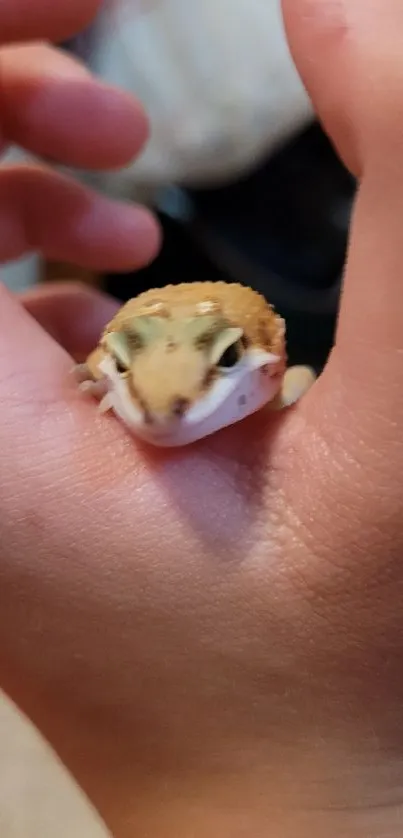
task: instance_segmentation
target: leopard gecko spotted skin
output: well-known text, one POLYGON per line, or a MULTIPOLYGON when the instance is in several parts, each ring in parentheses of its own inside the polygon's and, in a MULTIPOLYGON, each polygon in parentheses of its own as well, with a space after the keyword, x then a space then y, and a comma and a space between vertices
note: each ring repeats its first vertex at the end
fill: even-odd
POLYGON ((315 378, 314 372, 307 366, 286 367, 285 322, 266 301, 264 297, 249 287, 238 284, 208 281, 166 286, 146 291, 124 304, 104 330, 98 345, 88 357, 86 363, 74 368, 80 387, 98 400, 101 412, 112 411, 139 438, 154 445, 170 447, 187 445, 239 421, 267 405, 276 410, 293 404, 308 390, 315 378))

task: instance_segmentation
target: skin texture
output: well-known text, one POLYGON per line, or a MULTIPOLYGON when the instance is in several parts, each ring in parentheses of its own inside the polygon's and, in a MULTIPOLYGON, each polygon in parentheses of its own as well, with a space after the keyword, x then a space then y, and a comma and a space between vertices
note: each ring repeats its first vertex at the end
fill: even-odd
MULTIPOLYGON (((346 161, 360 174, 336 345, 325 372, 296 407, 268 422, 257 415, 185 451, 144 453, 117 422, 94 422, 94 411, 68 382, 72 361, 87 355, 117 308, 113 301, 76 287, 42 290, 20 301, 0 291, 0 669, 3 686, 46 734, 118 838, 210 838, 268 838, 400 838, 402 817, 403 713, 402 523, 403 323, 401 300, 403 161, 401 104, 403 81, 403 9, 400 0, 364 3, 359 0, 289 0, 284 6, 293 54, 330 134, 346 161)), ((20 249, 28 248, 34 213, 16 198, 2 209, 2 225, 21 230, 20 249)), ((105 231, 102 218, 89 235, 75 228, 72 214, 63 243, 87 258, 105 231)), ((77 21, 85 3, 58 0, 60 20, 77 5, 77 21)), ((53 211, 46 243, 52 248, 52 230, 60 248, 62 231, 53 211)), ((113 261, 120 251, 111 238, 102 258, 113 261)), ((36 216, 47 211, 39 191, 36 216)))
MULTIPOLYGON (((42 156, 49 156, 61 163, 94 168, 116 168, 128 163, 140 150, 148 134, 148 123, 139 104, 126 95, 92 79, 85 69, 43 42, 2 47, 0 54, 0 149, 13 141, 42 156), (113 114, 113 119, 104 119, 107 112, 113 114)), ((106 199, 44 166, 35 165, 11 166, 1 169, 0 186, 0 227, 2 239, 1 259, 15 259, 31 249, 42 249, 49 258, 80 264, 95 270, 126 269, 147 263, 155 254, 159 246, 159 228, 147 210, 106 199)), ((11 27, 10 18, 19 4, 6 3, 1 6, 1 18, 4 10, 6 32, 11 27)), ((83 21, 83 12, 73 5, 67 13, 72 20, 83 21)), ((48 28, 43 29, 43 37, 54 31, 55 22, 50 19, 48 28)), ((30 17, 28 13, 24 24, 28 31, 30 17)), ((36 17, 31 26, 36 32, 36 17)))
POLYGON ((178 447, 193 442, 234 423, 269 405, 277 409, 293 403, 308 390, 314 380, 314 372, 305 367, 294 367, 286 371, 285 323, 263 297, 252 289, 241 284, 206 281, 148 290, 125 304, 106 327, 97 346, 82 365, 76 366, 76 375, 81 390, 98 398, 101 413, 113 410, 129 429, 141 439, 163 447, 178 447))

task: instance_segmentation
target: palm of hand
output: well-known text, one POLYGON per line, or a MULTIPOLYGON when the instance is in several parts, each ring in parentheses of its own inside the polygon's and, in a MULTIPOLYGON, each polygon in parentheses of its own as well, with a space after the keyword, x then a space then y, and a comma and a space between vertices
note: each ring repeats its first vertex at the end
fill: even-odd
MULTIPOLYGON (((394 302, 399 273, 400 233, 396 219, 401 193, 398 171, 375 145, 368 145, 368 159, 359 160, 363 180, 357 204, 337 344, 324 375, 297 409, 266 424, 260 415, 184 452, 150 454, 137 448, 116 421, 95 418, 93 405, 82 402, 69 379, 70 354, 80 355, 91 346, 114 304, 74 288, 25 300, 26 309, 52 334, 48 336, 6 293, 1 297, 2 419, 0 434, 1 489, 2 597, 1 626, 7 688, 42 727, 95 799, 99 774, 136 780, 147 793, 146 775, 176 788, 187 777, 236 776, 250 802, 247 776, 271 777, 290 799, 301 791, 290 778, 297 757, 309 779, 309 756, 316 749, 319 763, 331 740, 337 740, 339 751, 348 752, 353 738, 361 761, 376 737, 387 751, 401 741, 401 680, 400 558, 402 547, 400 479, 403 400, 400 386, 401 314, 394 302)), ((353 137, 342 134, 336 107, 332 130, 347 159, 363 153, 359 125, 353 137)), ((323 29, 319 13, 318 45, 330 38, 334 57, 345 48, 336 28, 323 29)), ((339 101, 343 79, 327 80, 328 101, 339 101)), ((317 65, 307 69, 316 85, 325 51, 317 49, 317 65)), ((397 30, 399 12, 390 0, 385 15, 397 30)), ((349 791, 343 790, 342 804, 349 805, 349 791)))

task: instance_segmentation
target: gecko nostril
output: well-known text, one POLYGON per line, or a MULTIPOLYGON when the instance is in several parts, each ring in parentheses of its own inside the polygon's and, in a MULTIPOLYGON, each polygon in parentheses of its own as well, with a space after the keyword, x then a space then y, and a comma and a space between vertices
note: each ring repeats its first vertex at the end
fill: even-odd
POLYGON ((183 416, 188 408, 190 403, 187 398, 178 396, 173 400, 171 409, 173 415, 179 418, 183 416))

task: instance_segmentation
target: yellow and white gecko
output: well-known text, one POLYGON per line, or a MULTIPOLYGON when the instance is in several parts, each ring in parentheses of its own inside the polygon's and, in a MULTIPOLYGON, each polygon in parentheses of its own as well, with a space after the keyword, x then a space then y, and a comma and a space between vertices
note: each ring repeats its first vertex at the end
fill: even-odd
POLYGON ((267 405, 274 409, 291 405, 307 391, 315 379, 315 373, 307 366, 286 367, 285 322, 258 292, 244 285, 208 281, 166 286, 146 291, 124 304, 104 330, 98 345, 83 364, 76 367, 76 375, 81 388, 99 400, 101 412, 112 410, 136 436, 151 444, 168 447, 187 445, 239 421, 267 405))

